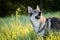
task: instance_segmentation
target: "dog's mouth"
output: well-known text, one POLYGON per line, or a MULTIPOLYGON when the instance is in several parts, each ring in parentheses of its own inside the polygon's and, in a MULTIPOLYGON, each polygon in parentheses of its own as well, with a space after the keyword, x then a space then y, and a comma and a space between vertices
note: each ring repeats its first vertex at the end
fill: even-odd
POLYGON ((40 16, 35 16, 36 19, 40 19, 40 16))

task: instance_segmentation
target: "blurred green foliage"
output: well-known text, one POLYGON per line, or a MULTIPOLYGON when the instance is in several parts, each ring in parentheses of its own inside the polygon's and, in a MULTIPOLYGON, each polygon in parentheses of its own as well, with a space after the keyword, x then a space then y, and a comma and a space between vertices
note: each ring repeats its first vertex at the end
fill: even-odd
POLYGON ((0 17, 10 16, 11 14, 15 14, 13 15, 17 14, 15 13, 18 8, 20 8, 21 12, 18 13, 21 15, 27 15, 27 6, 31 6, 32 8, 36 8, 36 5, 39 5, 42 10, 45 11, 58 11, 59 10, 60 12, 60 0, 0 0, 0 17))

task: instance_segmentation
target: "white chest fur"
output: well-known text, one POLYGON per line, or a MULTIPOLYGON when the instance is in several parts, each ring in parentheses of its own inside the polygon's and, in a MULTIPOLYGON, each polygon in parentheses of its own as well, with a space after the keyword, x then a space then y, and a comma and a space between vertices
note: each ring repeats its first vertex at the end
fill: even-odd
POLYGON ((40 23, 40 21, 36 19, 31 18, 32 23, 36 26, 34 27, 39 27, 40 23))
MULTIPOLYGON (((34 26, 33 28, 36 33, 37 33, 40 27, 40 20, 36 19, 32 17, 31 20, 34 26)), ((42 31, 38 34, 37 35, 45 36, 44 35, 44 30, 42 31)))
POLYGON ((40 22, 40 21, 34 18, 31 18, 31 20, 34 26, 33 28, 37 34, 39 28, 40 22))

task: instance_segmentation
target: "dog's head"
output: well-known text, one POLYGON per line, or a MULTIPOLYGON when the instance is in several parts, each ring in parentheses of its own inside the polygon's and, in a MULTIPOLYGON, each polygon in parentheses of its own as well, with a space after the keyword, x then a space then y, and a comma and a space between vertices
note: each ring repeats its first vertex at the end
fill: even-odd
POLYGON ((31 15, 29 16, 36 19, 40 19, 41 15, 42 14, 40 9, 38 5, 37 4, 37 8, 35 10, 33 9, 29 6, 28 7, 28 13, 31 15))

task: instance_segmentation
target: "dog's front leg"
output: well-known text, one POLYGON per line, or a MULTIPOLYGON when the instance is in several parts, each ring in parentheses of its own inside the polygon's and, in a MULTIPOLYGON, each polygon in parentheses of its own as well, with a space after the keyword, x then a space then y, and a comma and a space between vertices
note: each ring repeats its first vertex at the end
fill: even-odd
POLYGON ((34 27, 34 31, 37 33, 39 28, 40 27, 34 27))
POLYGON ((48 24, 47 22, 48 26, 48 31, 50 34, 51 28, 51 19, 48 19, 48 24))
POLYGON ((37 34, 43 36, 44 36, 45 30, 45 26, 44 28, 45 24, 46 23, 41 23, 38 30, 37 34))

